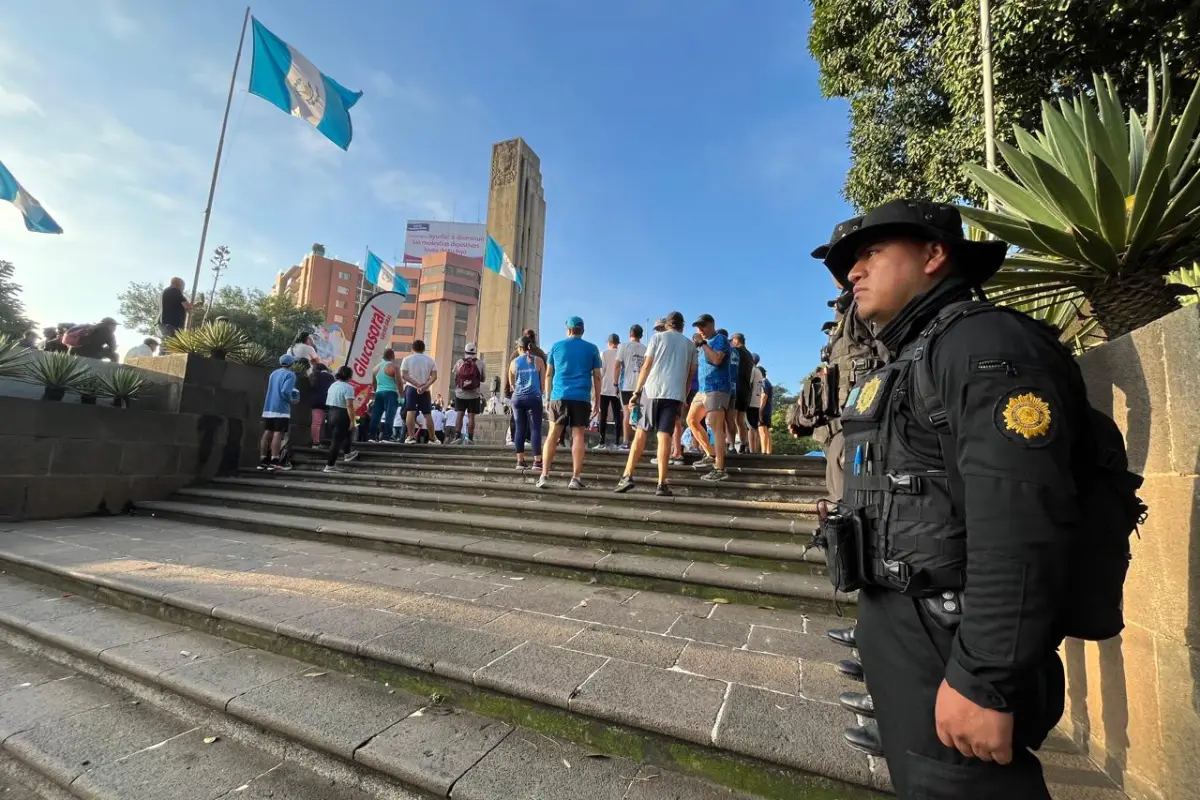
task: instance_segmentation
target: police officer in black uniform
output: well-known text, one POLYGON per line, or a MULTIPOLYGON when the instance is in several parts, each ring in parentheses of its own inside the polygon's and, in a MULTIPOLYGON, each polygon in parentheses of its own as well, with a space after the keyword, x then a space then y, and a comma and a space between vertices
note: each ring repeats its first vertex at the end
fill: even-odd
POLYGON ((871 323, 892 357, 888 365, 860 383, 844 406, 846 491, 837 513, 855 521, 859 550, 849 547, 860 587, 856 636, 892 780, 901 799, 1050 800, 1039 762, 1033 753, 1063 713, 1064 675, 1056 650, 1063 637, 1057 613, 1065 590, 1067 559, 1078 516, 1070 459, 1086 400, 1070 379, 1069 357, 1046 327, 1023 315, 971 300, 973 292, 997 271, 1007 252, 1004 242, 965 240, 958 210, 946 205, 896 200, 844 224, 822 258, 837 280, 853 284, 859 314, 871 323))

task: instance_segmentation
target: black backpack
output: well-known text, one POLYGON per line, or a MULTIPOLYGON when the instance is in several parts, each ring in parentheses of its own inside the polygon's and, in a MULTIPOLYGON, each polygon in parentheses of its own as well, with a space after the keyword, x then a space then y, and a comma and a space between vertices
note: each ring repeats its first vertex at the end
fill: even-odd
MULTIPOLYGON (((1124 438, 1113 419, 1087 404, 1084 425, 1073 460, 1072 470, 1077 490, 1080 525, 1070 559, 1067 595, 1062 617, 1062 634, 1096 642, 1114 637, 1123 630, 1123 589, 1131 558, 1130 537, 1146 519, 1147 507, 1136 494, 1144 478, 1130 471, 1124 438)), ((917 357, 914 366, 915 389, 932 429, 938 434, 944 455, 951 445, 945 410, 935 387, 930 357, 917 357)), ((928 355, 937 339, 957 321, 977 313, 999 311, 1031 319, 1017 310, 969 301, 948 305, 922 333, 915 346, 928 355)), ((1042 331, 1063 351, 1071 371, 1070 381, 1077 396, 1086 398, 1086 387, 1077 364, 1052 327, 1041 323, 1042 331)), ((960 488, 955 493, 961 498, 961 483, 950 459, 946 459, 948 472, 960 488)))

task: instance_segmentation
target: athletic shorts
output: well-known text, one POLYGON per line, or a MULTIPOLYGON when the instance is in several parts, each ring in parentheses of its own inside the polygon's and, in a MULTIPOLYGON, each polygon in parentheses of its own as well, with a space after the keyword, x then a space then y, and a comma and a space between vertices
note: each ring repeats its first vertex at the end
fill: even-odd
POLYGON ((627 408, 632 399, 633 393, 632 391, 621 391, 620 394, 621 398, 621 402, 622 408, 627 408))
POLYGON ((759 421, 760 409, 751 407, 746 409, 747 420, 749 428, 755 428, 759 427, 759 421))
POLYGON ((288 431, 290 423, 290 417, 262 417, 263 426, 264 432, 274 432, 285 433, 288 431))
POLYGON ((654 399, 642 402, 642 418, 639 426, 646 431, 668 434, 673 434, 680 414, 681 401, 671 399, 654 399))
POLYGON ((591 405, 590 401, 565 400, 552 400, 549 404, 548 409, 551 422, 557 425, 568 425, 575 427, 587 428, 591 415, 591 405))
POLYGON ((454 397, 454 409, 460 413, 472 413, 477 414, 482 413, 483 407, 483 402, 482 398, 477 398, 467 399, 454 397))
POLYGON ((740 391, 733 396, 733 405, 736 411, 739 412, 744 413, 749 411, 749 392, 744 393, 740 391))
POLYGON ((706 411, 713 412, 722 412, 728 410, 730 403, 730 394, 725 392, 698 392, 693 399, 693 405, 701 405, 706 411))
POLYGON ((689 390, 685 402, 685 406, 689 407, 693 404, 697 391, 689 390))
POLYGON ((769 429, 772 427, 772 421, 773 409, 769 406, 763 408, 758 421, 759 427, 769 429))
POLYGON ((412 412, 426 414, 430 414, 432 409, 432 400, 430 391, 418 393, 415 387, 411 386, 405 387, 404 406, 405 413, 412 412))

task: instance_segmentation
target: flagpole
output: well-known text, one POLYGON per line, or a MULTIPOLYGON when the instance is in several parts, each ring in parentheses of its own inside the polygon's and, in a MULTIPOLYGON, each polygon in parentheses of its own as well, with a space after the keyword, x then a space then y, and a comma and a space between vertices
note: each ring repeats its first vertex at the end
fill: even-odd
POLYGON ((208 229, 227 127, 246 30, 252 9, 248 6, 246 8, 238 46, 219 138, 204 218, 194 274, 190 302, 194 303, 205 249, 208 229))

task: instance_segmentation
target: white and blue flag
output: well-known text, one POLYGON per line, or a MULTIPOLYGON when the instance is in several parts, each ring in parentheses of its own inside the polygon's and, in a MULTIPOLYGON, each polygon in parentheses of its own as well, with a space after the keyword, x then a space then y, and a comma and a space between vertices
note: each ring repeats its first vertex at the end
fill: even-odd
POLYGON ((351 92, 321 72, 299 52, 273 34, 257 20, 253 19, 253 53, 249 91, 292 115, 307 120, 325 136, 344 150, 348 149, 352 136, 352 126, 349 111, 362 96, 362 92, 351 92))
POLYGON ((484 261, 484 267, 516 283, 519 291, 523 293, 523 281, 521 271, 517 269, 509 257, 492 236, 488 235, 485 248, 484 261))
POLYGON ((36 199, 26 191, 7 168, 0 161, 0 200, 6 200, 14 204, 22 213, 26 227, 29 231, 41 233, 58 234, 64 233, 62 229, 50 216, 36 199))
POLYGON ((368 282, 377 286, 380 291, 392 291, 407 297, 407 281, 401 276, 396 274, 394 268, 385 262, 368 249, 365 266, 365 277, 368 282))

